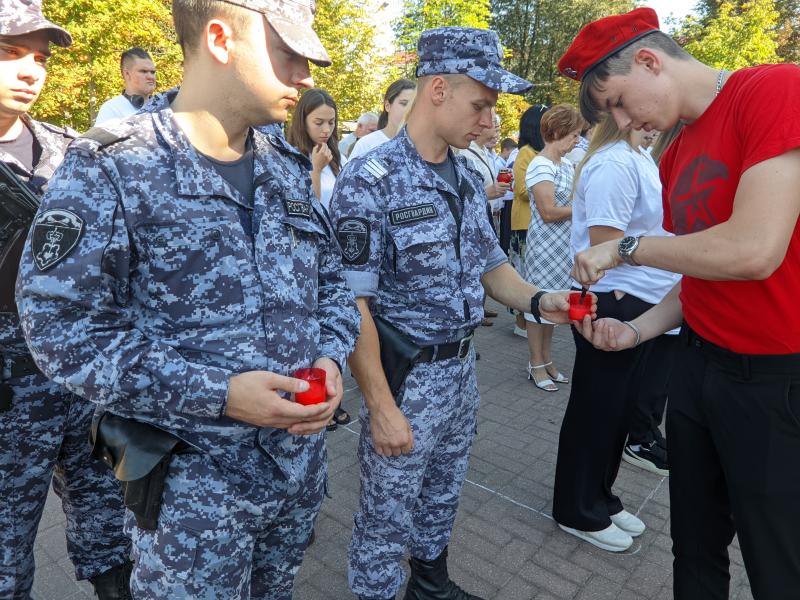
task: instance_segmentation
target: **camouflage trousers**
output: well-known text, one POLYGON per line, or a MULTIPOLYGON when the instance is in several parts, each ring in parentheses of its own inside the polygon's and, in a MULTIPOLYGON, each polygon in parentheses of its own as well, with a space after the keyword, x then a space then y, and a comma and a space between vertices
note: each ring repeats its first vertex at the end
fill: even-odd
POLYGON ((400 562, 407 548, 414 557, 429 560, 437 557, 448 544, 456 515, 460 494, 466 475, 471 445, 474 437, 479 400, 473 350, 463 362, 457 358, 443 361, 416 365, 409 375, 401 392, 403 412, 413 429, 414 447, 411 453, 395 457, 377 455, 373 445, 368 413, 362 404, 361 416, 362 425, 358 452, 361 472, 360 506, 354 520, 354 528, 349 548, 349 585, 354 594, 370 598, 393 598, 403 584, 405 574, 400 562))
POLYGON ((3 382, 14 389, 11 409, 0 414, 0 599, 28 599, 34 574, 34 542, 52 478, 54 490, 61 499, 66 519, 67 549, 78 579, 90 578, 124 562, 130 555, 131 543, 123 531, 124 511, 120 486, 109 469, 90 455, 89 434, 94 405, 72 394, 38 374, 11 379, 11 359, 3 360, 3 382))
POLYGON ((258 478, 248 477, 221 468, 205 453, 174 455, 166 479, 157 531, 148 531, 137 528, 130 513, 125 528, 133 534, 135 566, 130 586, 135 600, 291 600, 295 576, 300 566, 323 499, 326 477, 324 454, 302 481, 288 479, 269 457, 263 455, 264 471, 258 478))

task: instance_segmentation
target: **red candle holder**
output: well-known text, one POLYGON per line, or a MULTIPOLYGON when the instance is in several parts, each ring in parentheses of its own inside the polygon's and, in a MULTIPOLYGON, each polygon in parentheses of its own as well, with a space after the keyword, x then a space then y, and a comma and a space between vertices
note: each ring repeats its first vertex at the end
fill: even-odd
POLYGON ((308 390, 295 393, 295 399, 297 403, 304 405, 311 405, 321 403, 325 401, 327 397, 326 388, 326 371, 319 368, 302 368, 294 372, 293 377, 308 382, 309 386, 308 390))
POLYGON ((501 183, 506 183, 511 184, 513 179, 513 173, 511 169, 504 168, 499 170, 497 178, 497 181, 501 183))
POLYGON ((591 295, 580 292, 571 292, 569 295, 569 319, 573 321, 582 321, 586 315, 592 316, 592 305, 593 299, 591 295), (583 299, 581 297, 583 293, 583 299))

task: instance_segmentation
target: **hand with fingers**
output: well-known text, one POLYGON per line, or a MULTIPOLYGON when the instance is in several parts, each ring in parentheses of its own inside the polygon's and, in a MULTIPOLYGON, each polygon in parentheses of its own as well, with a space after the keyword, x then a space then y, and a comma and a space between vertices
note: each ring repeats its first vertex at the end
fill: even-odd
POLYGON ((317 433, 324 427, 338 404, 338 399, 334 404, 330 390, 327 402, 306 406, 281 397, 280 392, 294 393, 304 391, 308 388, 308 382, 266 371, 250 371, 231 377, 228 386, 228 396, 225 414, 231 418, 260 427, 270 427, 288 430, 298 435, 317 433))
POLYGON ((577 331, 595 347, 605 351, 620 351, 635 347, 638 337, 636 331, 632 326, 613 318, 604 318, 593 321, 587 316, 580 322, 574 322, 577 331))
POLYGON ((370 425, 374 447, 379 455, 390 457, 410 453, 414 446, 413 432, 409 422, 405 416, 393 401, 384 404, 381 409, 370 411, 370 425))
POLYGON ((604 276, 606 271, 622 264, 618 249, 619 243, 617 239, 606 242, 593 246, 575 256, 573 268, 571 273, 572 277, 582 285, 587 286, 595 284, 604 276))

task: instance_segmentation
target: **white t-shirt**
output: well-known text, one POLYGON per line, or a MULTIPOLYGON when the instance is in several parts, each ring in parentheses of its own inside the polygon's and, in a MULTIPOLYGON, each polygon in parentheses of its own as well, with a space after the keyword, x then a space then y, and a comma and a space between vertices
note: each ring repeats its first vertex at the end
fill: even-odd
POLYGON ((363 155, 375 148, 386 142, 390 139, 384 134, 382 130, 377 130, 357 140, 348 158, 351 160, 355 158, 363 155))
POLYGON ((336 178, 329 164, 325 167, 321 172, 320 181, 320 202, 327 210, 329 208, 330 201, 336 181, 336 178))
POLYGON ((138 111, 125 96, 119 95, 108 100, 102 105, 97 115, 95 122, 95 126, 101 126, 109 124, 111 122, 126 118, 134 114, 138 111))
MULTIPOLYGON (((595 153, 584 166, 577 183, 572 206, 571 250, 573 255, 590 247, 589 226, 607 226, 623 231, 626 236, 665 236, 672 235, 663 229, 662 192, 658 169, 649 154, 637 151, 624 141, 619 141, 595 153)), ((637 267, 624 264, 606 272, 605 276, 590 289, 600 292, 620 291, 631 294, 651 304, 657 304, 680 281, 680 275, 646 266, 637 267)))

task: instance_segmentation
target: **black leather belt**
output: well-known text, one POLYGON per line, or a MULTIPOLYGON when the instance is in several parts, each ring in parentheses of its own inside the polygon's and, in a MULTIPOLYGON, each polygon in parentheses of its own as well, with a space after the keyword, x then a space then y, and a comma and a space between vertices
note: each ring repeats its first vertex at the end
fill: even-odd
POLYGON ((31 356, 10 357, 6 356, 1 359, 6 364, 10 364, 10 379, 18 378, 41 373, 31 356))
POLYGON ((706 356, 710 360, 726 370, 738 372, 744 378, 749 380, 752 374, 791 375, 800 376, 800 354, 764 355, 754 355, 740 354, 721 347, 701 337, 684 322, 682 326, 681 333, 687 346, 699 348, 706 356))
POLYGON ((471 333, 459 341, 455 342, 424 347, 420 355, 415 362, 420 363, 432 362, 450 359, 457 357, 462 361, 466 359, 469 353, 474 335, 475 334, 471 333))

